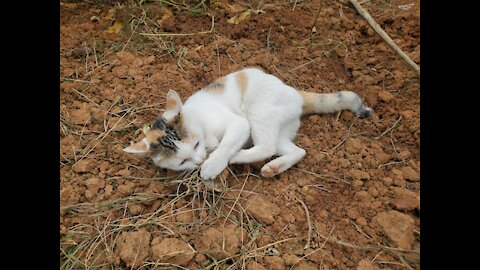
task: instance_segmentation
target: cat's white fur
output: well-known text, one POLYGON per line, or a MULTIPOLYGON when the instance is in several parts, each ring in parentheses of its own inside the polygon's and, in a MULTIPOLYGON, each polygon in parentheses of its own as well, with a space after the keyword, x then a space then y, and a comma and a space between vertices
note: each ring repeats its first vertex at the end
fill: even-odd
MULTIPOLYGON (((175 143, 180 148, 175 156, 169 158, 158 155, 152 157, 155 163, 161 167, 177 170, 190 170, 200 166, 200 174, 203 179, 213 179, 221 173, 229 164, 258 162, 274 156, 279 156, 264 165, 261 170, 262 176, 271 177, 286 170, 303 158, 307 152, 292 142, 300 125, 300 118, 302 114, 311 113, 327 113, 347 109, 362 117, 369 116, 373 110, 364 106, 357 94, 348 91, 326 94, 318 94, 299 91, 285 84, 278 78, 255 68, 247 68, 228 75, 222 78, 219 89, 210 90, 204 89, 195 93, 183 105, 176 91, 170 90, 166 97, 170 104, 162 116, 166 119, 172 119, 181 113, 183 118, 183 126, 186 136, 183 140, 175 143), (250 137, 253 143, 251 148, 243 149, 250 137)), ((136 153, 133 146, 125 149, 126 152, 136 153)))

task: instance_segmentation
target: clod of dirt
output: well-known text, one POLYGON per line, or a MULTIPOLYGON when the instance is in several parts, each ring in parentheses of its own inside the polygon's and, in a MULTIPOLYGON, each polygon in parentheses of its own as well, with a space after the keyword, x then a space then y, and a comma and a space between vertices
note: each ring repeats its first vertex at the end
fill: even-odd
POLYGON ((356 169, 352 169, 348 171, 345 174, 346 177, 355 180, 370 180, 370 174, 364 171, 363 171, 356 169))
POLYGON ((406 159, 410 158, 411 154, 410 151, 406 150, 399 152, 397 156, 399 156, 397 157, 403 160, 407 160, 406 159))
POLYGON ((349 218, 353 220, 355 220, 359 218, 360 216, 360 214, 357 208, 349 208, 346 213, 349 218))
POLYGON ((249 270, 266 270, 266 268, 260 264, 256 262, 252 261, 251 261, 247 263, 246 269, 249 270))
POLYGON ((70 120, 73 124, 79 125, 83 125, 88 123, 90 120, 90 115, 89 108, 86 106, 83 107, 78 109, 72 110, 69 112, 70 120))
POLYGON ((399 248, 411 249, 413 244, 414 238, 413 232, 414 228, 414 220, 410 216, 406 215, 394 210, 391 210, 387 212, 382 212, 376 215, 374 219, 380 226, 384 232, 393 243, 399 248))
POLYGON ((293 254, 285 254, 283 257, 283 259, 285 263, 287 266, 291 266, 298 262, 300 258, 300 257, 297 256, 293 254))
POLYGON ((411 118, 417 115, 416 114, 413 110, 406 110, 401 112, 400 111, 400 115, 405 118, 411 118))
POLYGON ((416 181, 420 181, 420 177, 419 173, 414 170, 414 169, 409 166, 408 166, 401 169, 403 177, 407 180, 418 182, 416 181))
POLYGON ((194 244, 196 251, 208 254, 216 259, 221 260, 232 256, 239 252, 241 247, 246 240, 247 235, 245 231, 241 228, 233 224, 229 224, 222 228, 210 228, 202 232, 202 234, 194 240, 194 244))
POLYGON ((152 259, 161 263, 168 263, 177 265, 184 266, 191 262, 195 254, 195 252, 190 246, 187 242, 180 240, 176 238, 165 238, 159 243, 151 246, 151 257, 152 259))
MULTIPOLYGON (((301 242, 303 241, 297 240, 293 240, 286 243, 285 248, 285 252, 296 255, 301 256, 305 255, 304 254, 304 248, 305 244, 301 242)), ((291 226, 293 225, 295 224, 291 224, 291 226)))
POLYGON ((131 215, 136 215, 140 214, 143 210, 143 205, 139 204, 134 204, 132 205, 128 205, 128 209, 131 215))
POLYGON ((94 166, 93 162, 90 161, 92 160, 84 159, 82 160, 81 160, 74 166, 73 167, 74 172, 79 173, 84 173, 88 172, 92 170, 94 166))
POLYGON ((205 254, 201 253, 197 253, 194 258, 194 261, 199 264, 202 265, 209 262, 208 258, 205 254))
POLYGON ((389 161, 391 157, 390 155, 385 153, 382 149, 374 149, 376 150, 372 150, 372 151, 374 155, 376 160, 380 163, 385 163, 389 161))
POLYGON ((106 183, 99 178, 97 177, 93 177, 86 180, 85 179, 85 184, 88 190, 89 190, 94 193, 98 191, 99 189, 104 188, 105 184, 106 183))
POLYGON ((371 260, 367 259, 362 259, 358 264, 356 270, 380 270, 380 268, 375 265, 371 260))
POLYGON ((280 208, 275 205, 264 196, 259 195, 255 195, 251 200, 246 210, 248 214, 252 215, 256 220, 263 223, 267 225, 271 224, 275 221, 274 217, 280 213, 280 208))
POLYGON ((394 97, 394 95, 387 91, 381 91, 380 93, 379 91, 378 97, 383 101, 389 101, 393 99, 394 97))
POLYGON ((310 262, 305 261, 301 261, 292 268, 295 270, 316 270, 318 269, 317 266, 310 262))
POLYGON ((136 268, 143 264, 143 263, 147 258, 149 254, 150 237, 150 233, 144 229, 140 229, 140 230, 132 232, 123 232, 118 238, 115 248, 115 254, 129 267, 136 268))
POLYGON ((281 257, 277 256, 267 256, 265 257, 264 258, 264 262, 265 262, 268 269, 275 270, 284 270, 286 267, 284 260, 281 257))
POLYGON ((72 50, 71 54, 75 57, 80 58, 82 58, 90 54, 92 54, 93 50, 91 48, 83 46, 81 46, 72 50))
POLYGON ((129 194, 133 193, 135 185, 133 182, 126 182, 125 184, 118 186, 116 190, 118 194, 118 196, 122 197, 123 196, 129 195, 129 194))
POLYGON ((363 147, 361 141, 358 139, 352 138, 348 138, 345 143, 345 149, 347 153, 354 154, 358 153, 363 147))
POLYGON ((402 188, 393 188, 394 194, 394 198, 390 203, 392 206, 398 210, 407 210, 407 211, 415 209, 420 207, 420 201, 419 196, 415 193, 409 190, 402 188))

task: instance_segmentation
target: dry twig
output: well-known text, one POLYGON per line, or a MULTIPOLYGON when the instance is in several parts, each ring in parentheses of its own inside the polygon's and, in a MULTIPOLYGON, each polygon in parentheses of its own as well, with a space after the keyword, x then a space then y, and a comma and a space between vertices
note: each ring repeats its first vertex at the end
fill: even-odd
POLYGON ((406 53, 402 51, 390 37, 380 26, 364 8, 355 0, 349 0, 350 3, 356 8, 360 15, 364 17, 368 22, 373 29, 378 33, 391 48, 395 50, 404 61, 416 72, 419 77, 420 75, 420 69, 418 65, 410 59, 410 58, 406 53))

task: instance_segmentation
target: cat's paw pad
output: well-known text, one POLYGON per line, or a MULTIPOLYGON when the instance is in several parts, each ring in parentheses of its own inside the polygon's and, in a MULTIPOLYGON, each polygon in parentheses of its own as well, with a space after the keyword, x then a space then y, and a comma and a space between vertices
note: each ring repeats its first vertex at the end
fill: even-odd
POLYGON ((265 165, 264 165, 261 170, 261 175, 264 177, 268 178, 272 177, 277 174, 278 174, 279 170, 280 169, 276 166, 268 165, 269 164, 265 165))

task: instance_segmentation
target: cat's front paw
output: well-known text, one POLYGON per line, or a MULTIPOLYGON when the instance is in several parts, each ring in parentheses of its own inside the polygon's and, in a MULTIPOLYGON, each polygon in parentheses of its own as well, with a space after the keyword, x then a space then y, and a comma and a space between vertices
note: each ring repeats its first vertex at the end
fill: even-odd
POLYGON ((226 167, 228 165, 221 162, 215 162, 217 161, 211 159, 207 159, 201 166, 200 175, 204 180, 210 180, 215 179, 226 167))

